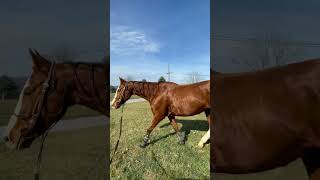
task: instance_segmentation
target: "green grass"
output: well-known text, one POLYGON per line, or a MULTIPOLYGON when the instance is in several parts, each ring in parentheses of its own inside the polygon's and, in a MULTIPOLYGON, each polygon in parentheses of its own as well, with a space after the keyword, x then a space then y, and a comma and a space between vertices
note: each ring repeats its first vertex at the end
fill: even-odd
MULTIPOLYGON (((99 179, 104 179, 106 175, 106 143, 105 134, 106 132, 104 127, 95 127, 91 128, 81 129, 63 132, 50 133, 46 141, 43 153, 42 165, 40 173, 41 174, 40 179, 51 180, 76 180, 99 179)), ((0 144, 0 180, 32 180, 36 157, 39 150, 39 140, 36 140, 34 144, 28 149, 21 151, 9 151, 4 144, 0 144)))
MULTIPOLYGON (((111 177, 114 179, 159 179, 186 178, 196 179, 209 177, 209 154, 210 148, 208 144, 202 149, 197 147, 198 142, 208 129, 208 125, 204 114, 188 117, 178 117, 178 122, 183 131, 187 131, 187 140, 185 145, 179 145, 177 137, 173 133, 174 131, 166 117, 154 130, 151 135, 151 141, 154 142, 144 149, 137 146, 141 143, 147 127, 151 124, 152 115, 148 102, 140 102, 126 105, 124 110, 123 131, 117 153, 114 158, 111 168, 111 177)), ((111 135, 111 145, 110 152, 113 152, 114 146, 118 137, 119 129, 119 121, 121 113, 120 109, 116 110, 111 110, 111 123, 110 127, 111 135)))
MULTIPOLYGON (((70 107, 63 118, 64 119, 72 119, 80 117, 90 117, 100 115, 100 114, 94 111, 83 106, 75 105, 77 106, 70 107)), ((17 103, 17 100, 7 100, 3 101, 0 101, 0 126, 3 125, 7 125, 8 121, 9 121, 10 117, 14 111, 15 107, 17 103)))
MULTIPOLYGON (((135 99, 142 98, 136 95, 132 95, 130 99, 135 99)), ((115 95, 115 93, 110 93, 110 101, 112 101, 115 95)))

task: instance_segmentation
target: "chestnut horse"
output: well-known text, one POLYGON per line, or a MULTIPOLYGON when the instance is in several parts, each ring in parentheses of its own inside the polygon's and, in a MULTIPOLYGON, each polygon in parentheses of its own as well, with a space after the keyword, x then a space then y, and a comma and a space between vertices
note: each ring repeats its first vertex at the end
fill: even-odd
POLYGON ((14 149, 21 149, 30 147, 34 139, 45 133, 51 125, 60 120, 65 113, 68 107, 77 104, 82 105, 99 112, 109 117, 108 104, 109 100, 107 94, 109 93, 106 84, 109 76, 107 70, 107 65, 102 63, 62 63, 56 64, 47 60, 36 51, 29 49, 33 65, 33 70, 31 75, 25 84, 22 90, 17 104, 14 113, 11 117, 6 130, 4 139, 7 146, 14 149))
MULTIPOLYGON (((150 135, 152 131, 157 125, 157 124, 167 116, 172 126, 178 135, 179 141, 182 144, 184 144, 184 135, 180 131, 176 122, 175 116, 190 116, 198 114, 202 112, 206 114, 208 121, 210 120, 210 81, 205 81, 197 83, 185 85, 178 85, 174 83, 170 82, 162 82, 158 83, 150 82, 130 81, 126 81, 120 78, 120 85, 117 90, 114 98, 111 105, 115 108, 119 108, 123 104, 133 95, 137 95, 147 100, 150 104, 153 115, 153 119, 151 124, 147 130, 142 144, 139 146, 143 148, 149 144, 150 140, 150 135)), ((209 131, 201 141, 207 141, 209 137, 209 131)))
POLYGON ((284 166, 300 157, 301 157, 311 180, 320 179, 320 76, 320 60, 310 60, 307 61, 250 73, 222 74, 218 75, 211 72, 211 77, 213 82, 212 91, 212 112, 215 122, 211 124, 212 134, 215 140, 211 142, 211 171, 222 173, 252 173, 272 169, 280 166, 284 166))

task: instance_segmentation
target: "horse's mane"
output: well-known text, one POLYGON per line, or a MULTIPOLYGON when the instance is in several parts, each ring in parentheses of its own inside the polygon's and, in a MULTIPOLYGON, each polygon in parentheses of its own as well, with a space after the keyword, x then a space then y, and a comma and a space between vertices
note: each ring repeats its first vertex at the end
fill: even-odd
POLYGON ((173 84, 177 85, 177 83, 171 82, 166 82, 168 81, 164 82, 156 82, 142 81, 129 81, 127 82, 138 83, 142 83, 155 84, 153 85, 160 84, 173 84))
POLYGON ((106 61, 104 62, 100 61, 102 62, 89 62, 77 61, 79 62, 75 61, 69 60, 62 61, 57 58, 49 57, 43 57, 42 55, 43 58, 49 62, 55 61, 56 64, 65 65, 70 65, 74 66, 85 65, 89 66, 94 65, 104 65, 102 64, 106 63, 106 61))
POLYGON ((100 69, 105 68, 106 65, 105 64, 101 62, 102 63, 98 62, 91 62, 93 63, 87 62, 57 62, 56 65, 64 66, 69 67, 76 69, 76 68, 81 67, 91 68, 92 66, 96 69, 100 69))
POLYGON ((73 66, 86 65, 86 66, 97 65, 97 66, 105 64, 102 62, 91 62, 93 63, 89 62, 76 62, 68 61, 66 62, 58 62, 57 64, 69 65, 73 66))
POLYGON ((103 63, 101 62, 74 62, 71 61, 67 62, 62 62, 57 64, 61 64, 76 65, 103 65, 103 63))

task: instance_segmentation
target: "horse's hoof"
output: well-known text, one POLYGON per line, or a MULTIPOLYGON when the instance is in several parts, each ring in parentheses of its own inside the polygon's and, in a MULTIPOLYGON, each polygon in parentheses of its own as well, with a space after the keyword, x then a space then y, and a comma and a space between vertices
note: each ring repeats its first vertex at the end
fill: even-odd
POLYGON ((180 146, 181 145, 184 145, 185 143, 185 141, 179 141, 180 146))
POLYGON ((199 143, 198 146, 199 148, 203 148, 204 146, 204 144, 203 143, 199 143))
POLYGON ((139 147, 144 149, 145 148, 147 147, 147 144, 140 144, 139 147))

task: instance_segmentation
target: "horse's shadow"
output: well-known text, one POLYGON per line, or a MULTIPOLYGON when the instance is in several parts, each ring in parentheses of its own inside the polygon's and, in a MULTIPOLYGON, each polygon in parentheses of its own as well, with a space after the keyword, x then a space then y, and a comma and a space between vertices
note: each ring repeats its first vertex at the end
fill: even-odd
MULTIPOLYGON (((191 130, 202 131, 208 131, 209 129, 208 121, 206 120, 187 120, 179 119, 181 120, 177 120, 177 123, 183 124, 182 125, 180 129, 181 132, 185 132, 185 141, 189 140, 188 139, 188 135, 190 134, 191 130)), ((175 135, 175 132, 173 132, 159 138, 155 139, 154 140, 149 143, 152 144, 153 144, 160 140, 167 138, 170 136, 175 135)), ((160 126, 159 127, 161 128, 169 126, 171 126, 170 122, 164 124, 160 126)))

